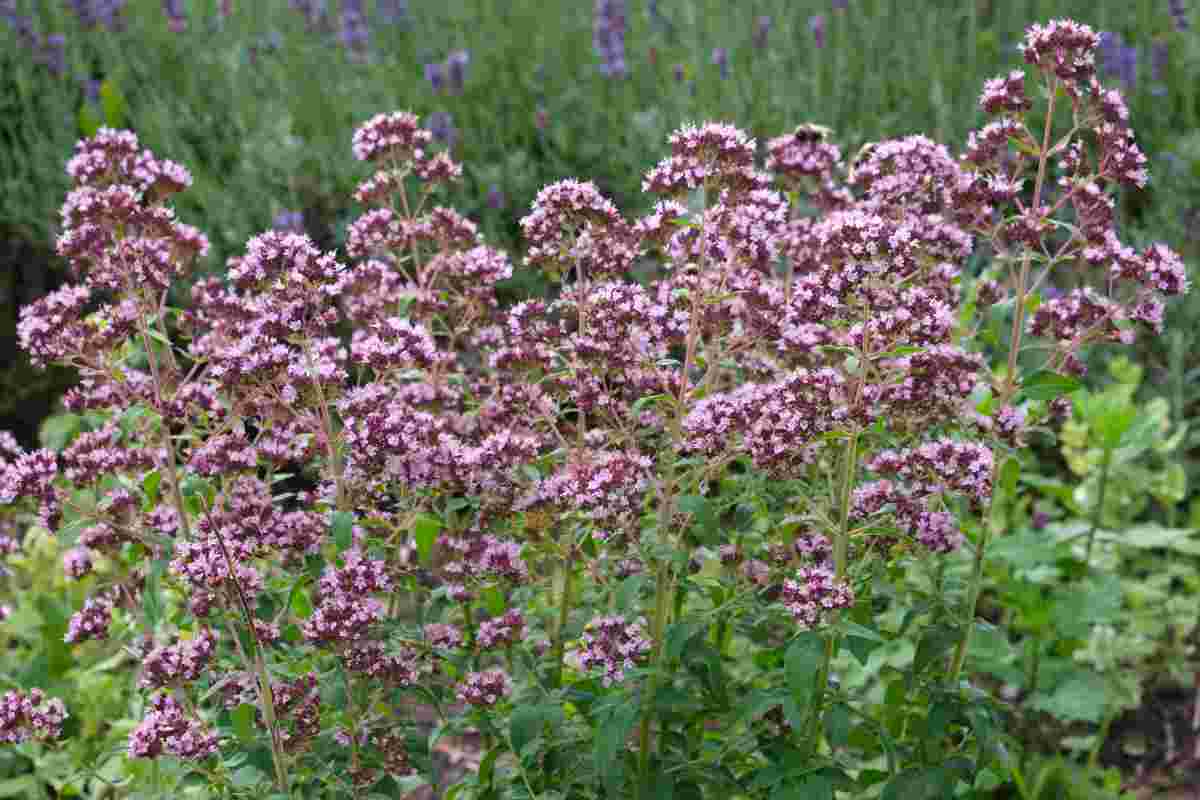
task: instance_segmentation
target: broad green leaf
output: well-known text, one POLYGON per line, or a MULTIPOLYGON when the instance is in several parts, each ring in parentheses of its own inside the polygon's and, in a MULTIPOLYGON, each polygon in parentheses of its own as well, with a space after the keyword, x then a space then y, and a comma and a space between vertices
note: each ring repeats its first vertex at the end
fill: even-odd
POLYGON ((332 533, 338 553, 342 553, 349 549, 353 542, 354 515, 347 511, 337 511, 332 515, 331 524, 332 533))
POLYGON ((1011 499, 1015 496, 1016 488, 1020 475, 1020 462, 1014 457, 1011 456, 1004 460, 1000 470, 999 479, 1000 477, 999 485, 1002 495, 1006 499, 1011 499))
POLYGON ((789 688, 797 704, 802 708, 811 705, 816 688, 815 682, 824 657, 824 637, 816 632, 806 632, 799 635, 787 650, 785 657, 785 672, 789 688))
POLYGON ((438 518, 428 515, 421 515, 416 520, 414 527, 414 537, 417 547, 419 559, 422 564, 429 565, 432 555, 433 545, 443 524, 438 518))
POLYGON ((1105 533, 1099 537, 1132 547, 1147 549, 1161 548, 1200 557, 1200 538, 1196 537, 1197 531, 1186 528, 1167 528, 1154 523, 1140 524, 1115 533, 1105 533))
POLYGON ((143 610, 147 628, 151 633, 156 629, 162 615, 161 579, 166 570, 168 562, 164 559, 159 559, 152 562, 145 580, 142 598, 143 610))
POLYGON ((680 511, 691 514, 693 518, 693 529, 700 540, 706 544, 712 544, 716 543, 718 531, 718 521, 707 498, 697 495, 687 495, 679 498, 678 503, 680 511))
POLYGON ((634 574, 623 579, 617 591, 615 600, 618 611, 628 614, 638 608, 640 597, 640 591, 646 580, 646 576, 639 574, 634 574))
POLYGON ((107 125, 114 128, 123 128, 126 124, 128 105, 117 84, 110 78, 101 83, 99 92, 101 105, 107 125))
POLYGON ((946 655, 958 642, 962 634, 958 628, 942 624, 933 626, 925 630, 918 644, 913 663, 913 673, 917 674, 941 656, 946 655))
POLYGON ((1081 669, 1047 695, 1040 693, 1031 699, 1030 704, 1032 708, 1043 711, 1063 721, 1078 721, 1098 723, 1102 720, 1109 704, 1109 688, 1102 677, 1081 669))
POLYGON ((247 764, 236 770, 230 777, 230 781, 233 786, 239 788, 246 788, 258 785, 266 776, 260 769, 252 765, 247 764))
POLYGON ((851 728, 851 713, 849 707, 844 704, 835 704, 825 713, 823 721, 827 740, 832 747, 841 747, 846 745, 849 739, 851 728))
POLYGON ((1074 392, 1081 388, 1083 384, 1076 378, 1044 370, 1036 372, 1024 379, 1021 389, 1021 395, 1033 400, 1052 400, 1064 395, 1074 392))
POLYGON ((562 720, 562 710, 559 706, 547 704, 535 705, 526 705, 518 704, 510 719, 510 735, 513 748, 518 754, 531 742, 542 734, 543 727, 547 724, 554 726, 560 724, 562 720))
POLYGON ((880 800, 943 800, 948 796, 945 792, 946 788, 946 776, 941 769, 934 767, 920 767, 906 770, 897 775, 888 782, 880 796, 880 800))
POLYGON ((624 756, 627 741, 638 719, 639 713, 639 705, 630 701, 610 706, 601 718, 595 742, 596 767, 609 794, 616 797, 622 796, 620 790, 620 784, 624 774, 624 756))
POLYGON ((247 703, 241 703, 230 714, 232 725, 238 740, 246 744, 250 744, 256 741, 255 707, 247 703))
POLYGON ((706 629, 706 625, 703 621, 689 620, 684 620, 670 625, 667 630, 665 640, 665 655, 668 660, 672 661, 679 658, 688 642, 706 629))
POLYGON ((104 126, 104 121, 94 106, 89 103, 80 106, 77 116, 77 120, 80 132, 84 138, 89 138, 95 135, 99 128, 104 126))
POLYGON ((481 592, 481 598, 485 607, 492 616, 500 616, 505 612, 507 605, 503 592, 498 588, 494 586, 489 586, 481 592))

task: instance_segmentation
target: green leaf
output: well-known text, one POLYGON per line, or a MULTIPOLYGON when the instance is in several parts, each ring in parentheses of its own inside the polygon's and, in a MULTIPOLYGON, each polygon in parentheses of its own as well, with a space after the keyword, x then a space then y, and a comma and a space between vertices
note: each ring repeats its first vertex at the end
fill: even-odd
POLYGON ((1162 548, 1194 556, 1200 556, 1200 539, 1195 538, 1196 531, 1188 528, 1167 528, 1154 523, 1147 523, 1128 528, 1114 534, 1101 534, 1100 538, 1114 541, 1119 544, 1145 549, 1153 549, 1162 548))
POLYGON ((164 559, 159 559, 152 562, 144 583, 142 602, 147 629, 152 632, 156 629, 162 615, 161 579, 167 568, 168 561, 164 559))
POLYGON ((497 759, 504 748, 497 746, 490 750, 481 762, 477 775, 479 784, 483 786, 491 786, 494 778, 494 767, 497 759))
POLYGON ((625 702, 610 706, 600 721, 599 729, 595 741, 595 752, 596 766, 607 791, 615 797, 623 796, 620 790, 620 783, 624 774, 624 756, 627 740, 633 729, 639 715, 639 707, 637 703, 625 702))
POLYGON ((159 488, 162 476, 158 470, 154 470, 147 473, 143 480, 142 484, 143 492, 151 508, 157 504, 159 497, 159 488))
POLYGON ((679 658, 688 642, 706 629, 706 625, 703 621, 685 620, 670 625, 667 630, 665 640, 665 656, 670 662, 679 658))
POLYGON ((84 104, 78 109, 77 120, 80 132, 84 138, 90 138, 104 125, 104 121, 95 108, 90 104, 84 104))
POLYGON ((938 768, 925 767, 905 770, 890 780, 880 796, 880 800, 943 800, 947 796, 946 775, 938 768))
POLYGON ((679 497, 678 504, 680 511, 691 514, 693 518, 693 529, 701 541, 706 544, 712 544, 716 543, 718 531, 718 520, 712 509, 711 503, 707 498, 697 495, 688 495, 679 497))
POLYGON ((1099 723, 1103 718, 1109 704, 1109 688, 1103 678, 1089 671, 1079 670, 1048 695, 1040 694, 1031 699, 1030 705, 1035 709, 1043 711, 1061 720, 1099 723))
POLYGON ((827 739, 831 747, 842 747, 848 743, 851 729, 851 710, 844 704, 834 704, 826 713, 823 720, 827 739))
POLYGON ((334 540, 338 553, 342 553, 349 549, 353 542, 354 515, 347 511, 337 511, 332 515, 331 528, 334 540))
POLYGON ((958 642, 962 635, 960 629, 946 625, 936 625, 927 629, 922 636, 918 644, 913 663, 913 673, 917 674, 939 657, 947 653, 958 642))
POLYGON ((1055 623, 1062 636, 1086 637, 1091 625, 1117 622, 1121 616, 1123 594, 1121 580, 1117 575, 1107 574, 1078 582, 1072 586, 1059 589, 1053 595, 1053 615, 1055 623))
POLYGON ((824 657, 824 638, 820 633, 810 631, 800 634, 788 649, 785 658, 785 672, 789 688, 797 705, 802 708, 810 705, 816 690, 815 681, 824 657))
POLYGON ((1006 500, 1010 500, 1015 497, 1017 485, 1020 475, 1020 463, 1017 458, 1009 456, 1002 464, 999 475, 999 486, 1002 495, 1006 500))
POLYGON ((1023 381, 1020 394, 1032 400, 1052 400, 1064 395, 1072 393, 1081 388, 1083 384, 1076 378, 1045 370, 1041 370, 1030 375, 1023 381))
POLYGON ((422 564, 428 565, 431 561, 433 546, 439 532, 443 526, 442 520, 429 515, 421 515, 416 520, 414 527, 414 537, 418 552, 418 557, 422 564))
POLYGON ((489 586, 482 591, 480 596, 485 607, 492 616, 500 616, 505 612, 507 605, 503 592, 497 587, 493 586, 489 586))
POLYGON ((511 743, 514 750, 519 755, 526 745, 538 738, 542 733, 543 727, 547 724, 553 726, 561 724, 563 714, 560 706, 545 704, 540 705, 517 705, 510 719, 510 731, 511 743))
POLYGON ((290 605, 292 611, 299 619, 307 619, 313 614, 313 605, 308 591, 303 588, 298 588, 292 593, 290 605))
POLYGON ((101 105, 107 125, 114 128, 122 128, 126 125, 128 106, 126 99, 113 79, 107 79, 101 83, 99 92, 101 105))
POLYGON ((255 707, 247 703, 241 703, 233 710, 230 715, 233 728, 238 740, 246 744, 250 744, 256 742, 255 707))
POLYGON ((265 774, 257 767, 247 764, 234 772, 230 778, 231 783, 234 787, 245 788, 256 786, 265 778, 265 774))
POLYGON ((646 580, 645 575, 636 574, 627 577, 622 581, 617 591, 615 599, 617 610, 627 614, 633 611, 638 607, 641 590, 646 580))
POLYGON ((838 625, 845 635, 844 643, 860 664, 865 664, 871 653, 885 642, 882 636, 872 629, 844 618, 838 625))

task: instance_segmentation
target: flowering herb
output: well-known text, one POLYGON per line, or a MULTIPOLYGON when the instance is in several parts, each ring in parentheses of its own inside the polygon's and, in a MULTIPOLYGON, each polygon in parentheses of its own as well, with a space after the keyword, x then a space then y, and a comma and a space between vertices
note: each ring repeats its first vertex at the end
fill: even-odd
MULTIPOLYGON (((1052 424, 1082 373, 1086 347, 1162 330, 1165 299, 1189 290, 1181 257, 1162 243, 1134 250, 1115 231, 1115 192, 1149 178, 1120 91, 1102 86, 1094 64, 1100 38, 1087 26, 1063 20, 1030 27, 1021 51, 1029 67, 986 82, 979 103, 992 118, 957 155, 921 134, 869 144, 848 160, 825 128, 806 124, 768 142, 764 169, 755 140, 730 123, 687 124, 669 137, 669 154, 643 176, 652 210, 630 220, 591 182, 567 179, 541 189, 522 223, 525 264, 558 285, 554 295, 501 308, 495 287, 513 275, 513 261, 439 198, 462 177, 442 121, 403 112, 377 114, 353 133, 352 153, 368 170, 353 197, 366 208, 347 228, 345 259, 292 230, 264 231, 228 262, 227 279, 195 280, 188 309, 167 306, 168 287, 186 278, 209 242, 168 204, 192 182, 187 170, 142 148, 134 133, 104 129, 75 147, 57 249, 72 267, 72 282, 21 311, 18 336, 34 362, 72 365, 81 378, 63 402, 104 421, 58 450, 27 451, 0 437, 0 502, 26 511, 68 543, 62 569, 89 593, 66 627, 73 649, 140 633, 145 713, 127 742, 130 758, 174 757, 223 782, 222 761, 261 737, 275 793, 300 787, 351 798, 434 770, 415 708, 432 711, 442 732, 478 731, 489 754, 462 789, 643 797, 665 775, 685 786, 801 793, 815 780, 859 791, 886 780, 890 794, 956 779, 964 761, 1009 770, 990 738, 1008 712, 984 691, 964 685, 987 551, 1018 491, 1016 450, 1035 426, 1052 424), (916 652, 911 669, 885 693, 938 698, 942 728, 882 724, 878 694, 853 683, 853 662, 888 640, 916 652), (1003 346, 982 346, 976 316, 995 314, 1011 331, 1003 346), (904 575, 929 566, 939 590, 914 601, 904 575), (963 267, 981 245, 993 255, 982 276, 968 280, 963 267), (1046 88, 1046 115, 1032 117, 1031 76, 1046 88), (958 590, 945 589, 946 564, 965 568, 958 590), (642 284, 626 276, 647 260, 657 268, 642 284), (1058 138, 1062 104, 1069 106, 1071 130, 1058 138), (1070 291, 1040 293, 1069 275, 1070 291), (284 492, 281 472, 303 484, 284 492), (892 626, 880 607, 906 616, 892 626)), ((33 691, 3 698, 9 740, 58 736, 65 707, 33 691)), ((603 3, 606 32, 617 29, 624 7, 603 3)))

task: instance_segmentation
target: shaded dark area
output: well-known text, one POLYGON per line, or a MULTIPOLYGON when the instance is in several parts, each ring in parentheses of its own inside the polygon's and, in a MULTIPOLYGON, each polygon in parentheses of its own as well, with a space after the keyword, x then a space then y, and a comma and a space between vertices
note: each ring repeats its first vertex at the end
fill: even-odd
POLYGON ((0 319, 0 385, 6 388, 0 396, 0 430, 9 430, 25 448, 36 447, 39 425, 51 413, 63 391, 73 383, 75 377, 72 370, 56 367, 45 370, 35 370, 19 347, 16 330, 19 308, 34 301, 60 286, 64 280, 55 255, 47 246, 39 246, 26 240, 11 228, 0 227, 0 306, 3 310, 0 319))

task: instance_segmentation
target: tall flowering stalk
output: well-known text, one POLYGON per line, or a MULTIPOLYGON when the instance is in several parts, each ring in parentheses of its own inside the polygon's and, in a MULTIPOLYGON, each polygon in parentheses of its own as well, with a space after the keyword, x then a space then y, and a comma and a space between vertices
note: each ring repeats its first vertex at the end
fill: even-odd
MULTIPOLYGON (((874 606, 902 590, 887 577, 919 561, 937 565, 977 534, 965 602, 936 597, 931 614, 955 633, 949 668, 910 676, 930 696, 962 678, 995 505, 1007 501, 1006 453, 1057 406, 1044 398, 1082 371, 1081 349, 1097 341, 1131 342, 1137 324, 1160 328, 1164 297, 1188 289, 1180 258, 1162 244, 1137 253, 1115 237, 1113 187, 1147 180, 1121 95, 1098 85, 1093 61, 1098 39, 1086 26, 1057 21, 1030 29, 1023 53, 1049 91, 1045 118, 1033 117, 1023 70, 987 82, 980 103, 998 119, 974 134, 960 158, 922 135, 871 144, 847 161, 827 130, 808 124, 768 142, 764 170, 754 140, 730 124, 687 125, 669 138, 670 155, 643 176, 653 209, 631 221, 591 183, 568 179, 544 188, 523 220, 527 264, 555 284, 554 295, 501 309, 494 288, 514 274, 510 257, 484 243, 475 224, 439 201, 463 173, 431 128, 407 111, 376 115, 353 133, 352 154, 371 169, 353 195, 365 209, 348 227, 345 260, 284 225, 253 238, 221 279, 196 281, 187 310, 167 306, 168 289, 207 247, 201 234, 176 220, 166 201, 190 182, 185 170, 142 150, 132 134, 106 130, 76 147, 59 248, 78 280, 23 311, 18 334, 35 362, 73 364, 82 378, 65 402, 104 420, 57 453, 0 440, 0 502, 24 507, 65 541, 64 571, 91 593, 69 624, 67 642, 79 647, 141 625, 147 713, 129 738, 130 758, 179 757, 221 779, 221 755, 238 747, 214 723, 226 711, 245 737, 264 727, 276 786, 360 797, 432 768, 427 734, 409 714, 415 703, 433 710, 441 732, 480 730, 494 755, 467 784, 491 792, 502 769, 529 793, 648 795, 664 780, 801 792, 813 776, 865 790, 845 763, 885 759, 898 792, 915 769, 947 774, 970 747, 980 764, 992 757, 965 713, 955 718, 954 752, 930 764, 951 739, 905 740, 906 765, 881 734, 877 751, 853 750, 835 734, 847 714, 875 722, 875 705, 837 682, 840 653, 892 634, 874 624, 874 606), (963 300, 985 309, 1014 298, 1007 354, 978 350, 963 300), (1053 271, 1071 273, 1079 287, 1026 309, 1053 271), (986 274, 965 289, 963 267, 981 240, 995 254, 986 274), (1055 139, 1058 103, 1071 104, 1071 130, 1055 139), (625 277, 639 259, 655 268, 644 284, 625 277)), ((59 704, 24 694, 9 698, 12 736, 54 737, 63 716, 59 704)), ((994 725, 1000 713, 979 698, 970 712, 994 725)))

